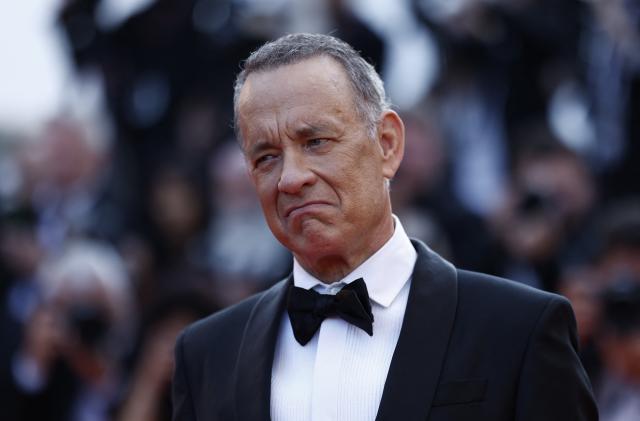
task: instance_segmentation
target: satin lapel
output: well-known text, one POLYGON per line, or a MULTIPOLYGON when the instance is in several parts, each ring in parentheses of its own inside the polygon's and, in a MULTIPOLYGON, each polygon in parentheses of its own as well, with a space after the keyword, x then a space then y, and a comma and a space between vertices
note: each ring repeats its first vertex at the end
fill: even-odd
POLYGON ((289 277, 267 290, 255 306, 247 322, 239 351, 236 370, 236 412, 238 421, 270 421, 270 392, 272 363, 282 315, 284 310, 287 288, 293 277, 289 277))
POLYGON ((411 286, 402 328, 389 370, 376 421, 397 421, 426 420, 428 416, 438 383, 455 317, 457 302, 457 279, 456 270, 452 265, 430 250, 421 242, 412 240, 418 256, 412 277, 411 286))

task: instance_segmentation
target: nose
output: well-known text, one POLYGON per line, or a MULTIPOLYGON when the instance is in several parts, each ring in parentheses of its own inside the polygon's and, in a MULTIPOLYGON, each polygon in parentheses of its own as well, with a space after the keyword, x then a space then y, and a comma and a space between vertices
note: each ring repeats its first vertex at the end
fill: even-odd
POLYGON ((282 170, 278 184, 278 190, 285 193, 294 195, 300 193, 304 187, 314 184, 317 177, 308 166, 302 154, 290 153, 284 155, 282 167, 282 170))

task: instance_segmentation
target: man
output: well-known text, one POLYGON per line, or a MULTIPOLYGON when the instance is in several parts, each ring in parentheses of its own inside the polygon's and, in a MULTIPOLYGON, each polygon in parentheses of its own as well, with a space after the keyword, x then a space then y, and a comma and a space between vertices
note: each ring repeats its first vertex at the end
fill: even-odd
POLYGON ((269 227, 294 256, 293 274, 267 291, 188 327, 177 341, 174 381, 174 420, 520 420, 597 420, 589 382, 577 356, 574 316, 566 299, 492 277, 458 270, 419 241, 408 239, 399 220, 392 215, 388 184, 401 163, 405 134, 401 118, 389 108, 379 76, 350 46, 330 36, 301 34, 285 36, 251 54, 237 80, 234 104, 238 136, 269 227))

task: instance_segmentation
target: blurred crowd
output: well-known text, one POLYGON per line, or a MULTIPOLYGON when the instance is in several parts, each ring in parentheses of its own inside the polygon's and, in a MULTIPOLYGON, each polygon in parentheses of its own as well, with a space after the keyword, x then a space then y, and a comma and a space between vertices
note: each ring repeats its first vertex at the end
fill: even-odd
POLYGON ((365 0, 157 0, 118 23, 101 18, 101 0, 67 0, 62 3, 56 22, 78 79, 95 81, 104 97, 104 110, 96 114, 64 112, 27 134, 0 130, 0 398, 5 420, 169 420, 173 343, 178 332, 191 321, 229 305, 283 278, 291 268, 291 257, 269 233, 245 170, 243 158, 232 133, 232 85, 241 60, 265 41, 294 31, 329 32, 350 43, 374 64, 388 82, 390 95, 406 125, 406 158, 391 186, 394 210, 411 236, 420 238, 459 267, 491 273, 569 297, 576 313, 582 359, 594 386, 603 421, 640 420, 640 0, 411 0, 388 2, 382 17, 365 0))

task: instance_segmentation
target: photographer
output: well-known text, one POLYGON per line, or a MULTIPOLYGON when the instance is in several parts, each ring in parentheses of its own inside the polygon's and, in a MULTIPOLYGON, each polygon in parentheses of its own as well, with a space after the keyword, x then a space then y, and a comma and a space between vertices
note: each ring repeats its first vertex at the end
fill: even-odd
POLYGON ((9 419, 22 420, 107 420, 120 381, 117 366, 119 358, 128 343, 128 328, 132 326, 130 315, 131 306, 128 285, 121 259, 114 251, 104 245, 86 242, 77 242, 68 246, 60 256, 43 265, 41 280, 42 300, 26 324, 21 345, 12 360, 13 396, 7 396, 9 419))
POLYGON ((622 421, 640 418, 640 281, 636 279, 620 279, 604 290, 602 294, 601 303, 603 310, 603 328, 598 342, 603 364, 603 369, 598 384, 598 399, 601 415, 603 421, 622 421))

